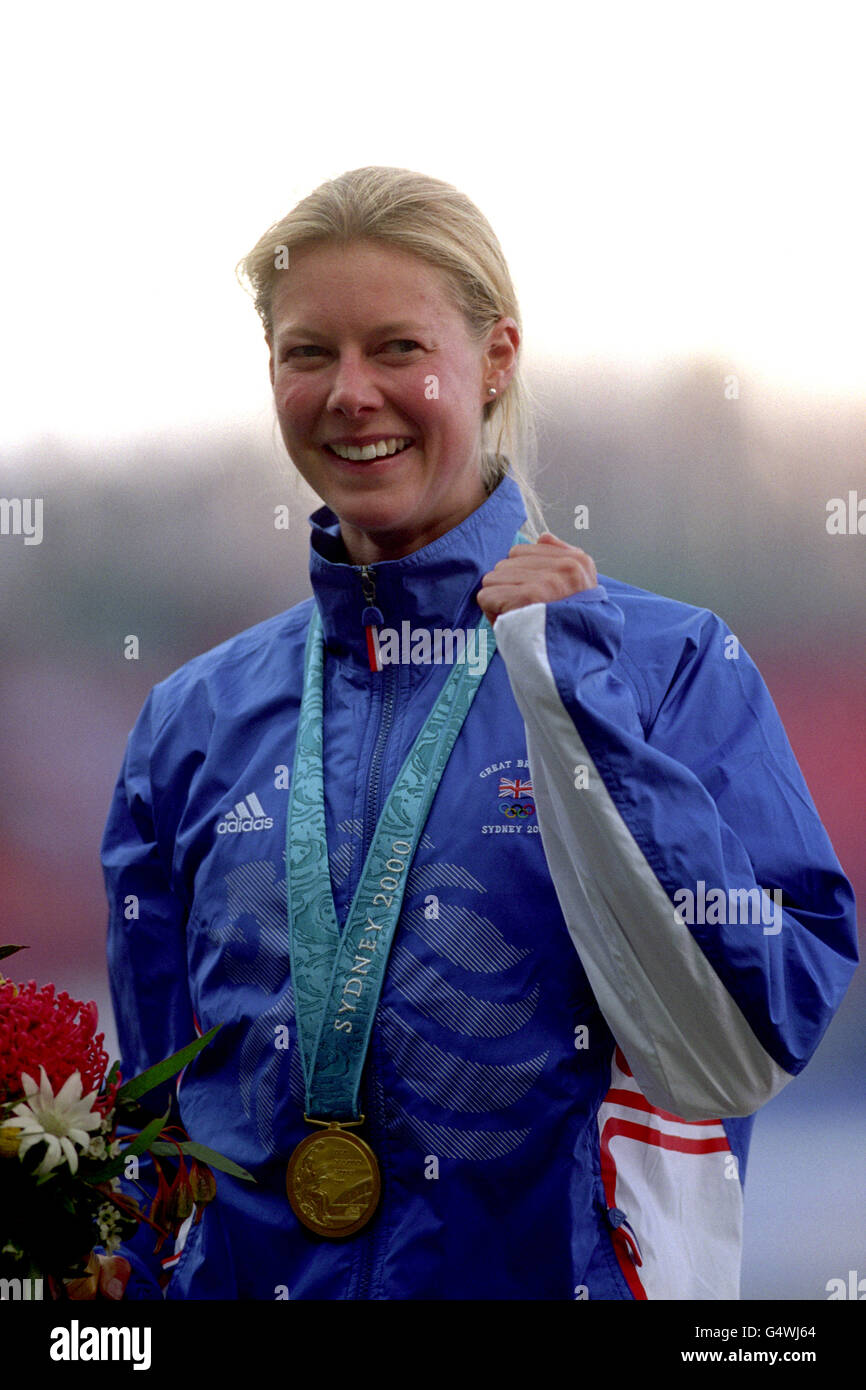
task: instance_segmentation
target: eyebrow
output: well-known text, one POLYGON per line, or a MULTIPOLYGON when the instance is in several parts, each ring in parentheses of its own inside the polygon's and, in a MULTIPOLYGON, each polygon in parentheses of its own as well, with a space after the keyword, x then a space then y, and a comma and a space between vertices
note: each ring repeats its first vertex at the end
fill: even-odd
MULTIPOLYGON (((419 324, 408 321, 397 321, 374 326, 369 331, 371 336, 409 334, 423 332, 419 324)), ((323 334, 303 325, 290 325, 279 332, 276 339, 277 345, 281 346, 286 338, 295 337, 309 338, 316 340, 323 334)))

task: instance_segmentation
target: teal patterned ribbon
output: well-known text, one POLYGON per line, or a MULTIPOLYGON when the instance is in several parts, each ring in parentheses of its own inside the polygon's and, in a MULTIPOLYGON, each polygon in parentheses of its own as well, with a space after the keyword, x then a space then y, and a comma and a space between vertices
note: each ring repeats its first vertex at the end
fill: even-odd
POLYGON ((485 616, 478 625, 479 642, 487 639, 487 659, 483 666, 455 663, 397 778, 381 813, 342 934, 339 928, 331 888, 327 849, 322 748, 324 646, 320 615, 315 605, 306 642, 304 680, 286 832, 288 922, 296 1021, 306 1086, 306 1114, 327 1119, 357 1119, 360 1082, 388 958, 401 910, 408 874, 434 797, 456 739, 496 648, 492 627, 485 616))

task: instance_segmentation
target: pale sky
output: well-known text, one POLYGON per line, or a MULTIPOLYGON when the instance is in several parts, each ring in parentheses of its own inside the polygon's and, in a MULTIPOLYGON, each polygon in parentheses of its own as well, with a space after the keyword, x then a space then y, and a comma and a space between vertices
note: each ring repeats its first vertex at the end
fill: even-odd
POLYGON ((740 2, 562 4, 560 0, 514 5, 456 1, 307 5, 254 0, 239 6, 159 0, 146 6, 56 2, 6 10, 0 63, 3 169, 0 450, 46 437, 96 443, 156 432, 271 421, 266 358, 257 316, 234 277, 234 265, 274 220, 323 180, 364 164, 413 168, 454 183, 480 206, 501 240, 520 297, 528 359, 565 363, 591 358, 635 367, 707 353, 781 392, 866 396, 864 135, 866 130, 860 5, 740 2))

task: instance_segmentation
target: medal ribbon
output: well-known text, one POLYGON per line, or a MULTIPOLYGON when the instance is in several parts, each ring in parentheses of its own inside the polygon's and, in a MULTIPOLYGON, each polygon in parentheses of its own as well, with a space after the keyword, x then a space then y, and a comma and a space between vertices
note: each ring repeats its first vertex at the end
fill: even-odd
POLYGON ((400 771, 382 810, 342 934, 338 925, 328 869, 322 746, 324 646, 320 615, 315 605, 306 642, 304 683, 287 820, 286 877, 291 963, 297 1029, 306 1085, 307 1115, 337 1119, 358 1118, 358 1092, 390 948, 396 931, 409 871, 436 791, 455 742, 496 648, 492 626, 484 616, 476 629, 489 648, 484 668, 474 671, 467 662, 455 663, 400 771))

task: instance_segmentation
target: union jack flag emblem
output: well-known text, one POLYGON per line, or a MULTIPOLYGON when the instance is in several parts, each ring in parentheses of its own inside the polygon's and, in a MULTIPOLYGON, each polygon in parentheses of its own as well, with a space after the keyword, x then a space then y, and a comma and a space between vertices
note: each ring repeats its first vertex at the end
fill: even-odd
POLYGON ((510 797, 519 798, 525 796, 533 796, 533 791, 531 781, 518 779, 514 780, 510 780, 505 778, 500 778, 499 789, 499 797, 510 797))

